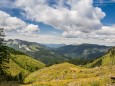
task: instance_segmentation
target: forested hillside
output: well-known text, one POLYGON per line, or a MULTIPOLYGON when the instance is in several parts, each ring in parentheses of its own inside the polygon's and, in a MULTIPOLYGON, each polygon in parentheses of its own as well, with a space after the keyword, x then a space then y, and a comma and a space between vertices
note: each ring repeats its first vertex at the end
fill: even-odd
POLYGON ((0 70, 1 74, 1 80, 17 80, 15 81, 19 80, 23 80, 26 76, 32 72, 40 69, 46 66, 45 65, 45 64, 37 60, 36 60, 29 56, 19 51, 17 51, 13 49, 8 47, 2 46, 2 50, 0 47, 1 52, 5 54, 1 57, 0 62, 0 66, 1 72, 0 70), (5 52, 4 49, 6 50, 6 48, 8 53, 5 52), (7 54, 7 58, 5 58, 6 56, 7 54))
POLYGON ((112 48, 103 56, 99 58, 93 62, 85 66, 90 67, 103 66, 107 66, 111 67, 111 66, 115 65, 115 47, 112 48))
POLYGON ((79 58, 89 59, 92 60, 104 55, 111 47, 112 46, 108 46, 93 44, 81 44, 77 45, 68 45, 57 48, 55 51, 56 52, 60 54, 64 54, 66 56, 70 57, 74 59, 79 58))
POLYGON ((63 55, 58 54, 55 52, 48 49, 47 48, 47 47, 38 43, 25 41, 17 39, 11 39, 7 41, 6 40, 6 45, 22 52, 27 53, 25 54, 29 55, 34 58, 44 63, 48 66, 53 64, 60 63, 67 61, 68 61, 69 58, 63 55))

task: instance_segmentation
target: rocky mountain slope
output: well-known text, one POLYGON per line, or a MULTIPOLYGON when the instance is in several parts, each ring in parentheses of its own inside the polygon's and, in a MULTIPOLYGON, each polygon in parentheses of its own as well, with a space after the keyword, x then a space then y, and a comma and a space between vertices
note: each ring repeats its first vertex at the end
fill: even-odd
POLYGON ((44 45, 38 43, 25 41, 17 39, 11 39, 7 41, 6 40, 6 45, 9 47, 11 47, 15 49, 25 53, 25 54, 29 55, 34 58, 41 61, 42 62, 49 66, 50 65, 58 63, 61 63, 67 61, 68 59, 66 56, 58 54, 57 53, 50 50, 44 45))
POLYGON ((66 56, 71 57, 75 59, 76 58, 82 58, 91 59, 95 59, 105 54, 111 47, 107 46, 92 44, 81 44, 79 45, 69 45, 61 47, 56 49, 55 52, 59 53, 60 54, 64 54, 66 56))

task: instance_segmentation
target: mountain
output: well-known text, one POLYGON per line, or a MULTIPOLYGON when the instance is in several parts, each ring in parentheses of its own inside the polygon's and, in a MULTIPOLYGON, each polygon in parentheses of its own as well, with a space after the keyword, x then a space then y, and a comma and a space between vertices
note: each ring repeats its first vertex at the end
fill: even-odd
POLYGON ((20 49, 23 51, 29 51, 34 52, 35 51, 39 51, 39 48, 43 48, 46 49, 46 46, 40 44, 35 42, 30 42, 17 39, 10 39, 6 41, 6 45, 13 48, 17 50, 21 50, 20 49))
POLYGON ((38 43, 25 41, 17 39, 11 39, 7 41, 6 40, 6 45, 20 51, 25 53, 25 54, 29 55, 34 58, 44 63, 48 66, 52 65, 53 64, 61 63, 65 62, 69 62, 76 65, 86 65, 86 64, 91 62, 97 58, 104 55, 111 47, 112 46, 107 46, 92 44, 87 44, 71 45, 67 45, 57 48, 52 48, 54 49, 49 48, 46 46, 38 43))
MULTIPOLYGON (((0 65, 0 70, 1 68, 0 75, 0 80, 19 80, 25 77, 32 72, 33 72, 40 69, 45 67, 45 64, 37 60, 36 60, 29 56, 19 51, 12 49, 13 48, 3 47, 6 48, 9 53, 8 59, 2 60, 1 64, 0 65)), ((5 51, 0 51, 3 52, 5 51)))
POLYGON ((110 46, 106 46, 93 44, 81 44, 77 45, 71 45, 63 46, 59 48, 58 48, 54 51, 60 54, 64 54, 66 56, 74 58, 72 59, 79 58, 94 59, 95 59, 105 54, 111 47, 110 46))
POLYGON ((93 62, 87 65, 86 66, 86 67, 90 67, 103 66, 107 66, 111 67, 111 66, 115 65, 115 47, 112 48, 103 56, 99 58, 93 62))
POLYGON ((52 49, 55 49, 66 45, 64 44, 42 44, 52 49))
POLYGON ((6 45, 9 47, 11 47, 15 49, 25 53, 25 54, 29 55, 34 58, 44 63, 49 66, 50 65, 58 63, 61 63, 67 61, 68 59, 66 56, 57 54, 58 53, 51 51, 53 50, 50 50, 45 46, 38 43, 25 41, 17 39, 11 39, 7 41, 6 40, 6 45))

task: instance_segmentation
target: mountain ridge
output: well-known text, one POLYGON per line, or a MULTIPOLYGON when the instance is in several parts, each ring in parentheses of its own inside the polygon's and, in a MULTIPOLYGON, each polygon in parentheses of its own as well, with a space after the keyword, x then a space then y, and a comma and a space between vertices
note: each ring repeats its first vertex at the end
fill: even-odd
POLYGON ((111 47, 111 46, 100 45, 94 44, 81 44, 77 45, 69 45, 63 46, 59 48, 56 48, 58 49, 54 51, 60 53, 58 54, 63 54, 67 56, 69 56, 73 58, 89 58, 87 59, 97 58, 105 54, 111 47))
POLYGON ((109 49, 107 53, 103 56, 97 59, 93 62, 86 65, 86 67, 90 67, 103 66, 110 66, 115 65, 115 47, 114 47, 110 49, 109 49))
POLYGON ((10 40, 6 41, 6 46, 11 47, 22 52, 23 52, 28 55, 46 64, 47 66, 58 63, 61 63, 68 60, 68 58, 66 56, 58 54, 55 52, 49 49, 44 45, 38 43, 25 41, 16 39, 17 40, 10 40))

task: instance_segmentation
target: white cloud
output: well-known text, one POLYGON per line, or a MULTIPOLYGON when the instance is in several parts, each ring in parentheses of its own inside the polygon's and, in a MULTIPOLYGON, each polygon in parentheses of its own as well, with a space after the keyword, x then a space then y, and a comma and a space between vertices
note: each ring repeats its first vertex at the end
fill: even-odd
POLYGON ((83 32, 84 33, 90 33, 92 31, 100 29, 102 25, 100 21, 105 15, 105 14, 101 9, 97 7, 93 7, 92 2, 92 0, 66 0, 66 1, 65 3, 71 6, 70 7, 72 8, 68 9, 64 6, 64 2, 65 0, 60 0, 57 1, 58 5, 55 8, 51 7, 47 4, 47 0, 28 0, 30 1, 24 0, 16 0, 15 4, 18 8, 19 7, 26 11, 27 17, 28 18, 38 22, 42 22, 46 24, 48 24, 56 28, 60 29, 64 31, 63 35, 68 37, 69 35, 72 36, 71 34, 73 34, 73 37, 75 37, 76 33, 79 34, 83 32))
POLYGON ((83 35, 79 37, 83 38, 81 39, 85 38, 84 39, 86 38, 89 39, 102 40, 104 44, 104 42, 106 42, 115 43, 115 25, 111 25, 113 26, 103 26, 98 30, 94 31, 90 33, 81 34, 83 35))
POLYGON ((95 33, 98 34, 100 36, 104 35, 103 36, 103 39, 108 42, 112 42, 115 43, 115 25, 111 25, 113 26, 104 26, 99 30, 95 33))
POLYGON ((21 33, 19 34, 24 34, 28 36, 37 36, 38 34, 37 33, 40 29, 39 30, 38 25, 28 24, 30 25, 28 25, 24 28, 22 29, 24 30, 17 30, 17 32, 21 33))
POLYGON ((98 31, 97 32, 97 33, 103 35, 101 34, 108 35, 115 35, 115 25, 111 25, 113 26, 104 26, 98 31))
POLYGON ((41 43, 50 44, 54 43, 52 44, 64 44, 62 43, 67 44, 74 44, 89 43, 94 44, 107 45, 111 45, 112 46, 113 44, 113 47, 115 43, 111 42, 108 42, 109 40, 105 42, 101 41, 103 40, 96 39, 98 40, 92 39, 88 39, 74 38, 66 38, 57 36, 47 35, 38 35, 40 36, 32 37, 18 36, 7 36, 6 39, 17 39, 26 40, 27 41, 41 43))
POLYGON ((29 24, 28 24, 20 19, 16 18, 18 17, 13 17, 6 13, 2 11, 0 11, 0 26, 1 28, 5 28, 6 33, 15 33, 15 35, 18 34, 29 35, 34 34, 38 31, 40 30, 37 25, 29 24))
MULTIPOLYGON (((53 7, 49 6, 48 2, 47 1, 49 0, 15 0, 14 5, 14 6, 18 7, 22 9, 26 12, 25 14, 27 18, 33 20, 33 21, 42 22, 46 24, 50 25, 57 29, 62 30, 64 30, 63 31, 62 35, 65 36, 60 38, 58 37, 53 37, 44 35, 39 37, 39 40, 41 40, 41 42, 46 42, 44 43, 51 42, 62 43, 62 42, 66 43, 66 42, 70 43, 74 43, 73 41, 79 42, 76 40, 79 39, 83 40, 85 42, 98 43, 96 42, 102 43, 106 43, 110 42, 111 43, 115 43, 115 25, 111 26, 103 26, 102 22, 101 24, 101 18, 102 20, 105 16, 105 14, 99 7, 95 7, 92 5, 92 1, 94 0, 56 0, 57 4, 54 6, 53 7), (70 6, 68 7, 64 5, 66 3, 68 5, 70 6), (68 38, 63 38, 66 37, 68 38)), ((24 34, 25 32, 26 35, 31 34, 36 32, 37 28, 38 28, 39 31, 39 27, 36 25, 29 25, 24 22, 21 20, 15 17, 11 17, 10 15, 6 14, 0 14, 4 16, 0 16, 0 19, 3 21, 0 21, 0 25, 2 25, 6 27, 9 32, 10 31, 14 31, 16 28, 16 31, 22 34, 24 34), (7 24, 6 22, 3 22, 6 21, 7 19, 7 24), (10 22, 8 22, 8 21, 12 21, 10 22), (15 21, 17 22, 14 22, 15 21), (5 25, 6 23, 6 26, 5 25), (31 29, 32 28, 34 29, 31 29)), ((38 39, 36 38, 35 38, 36 41, 38 39)), ((34 40, 34 38, 32 39, 34 40)))

